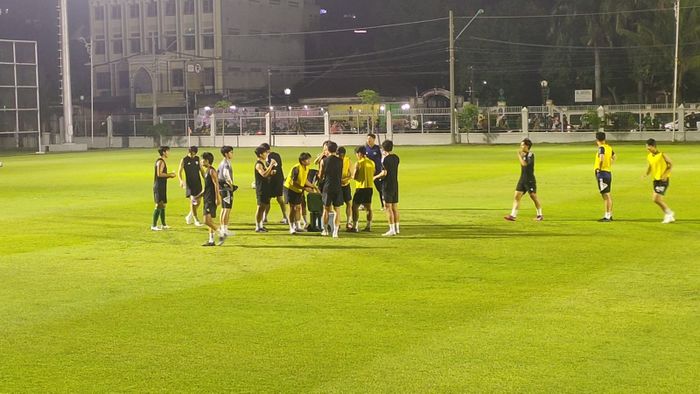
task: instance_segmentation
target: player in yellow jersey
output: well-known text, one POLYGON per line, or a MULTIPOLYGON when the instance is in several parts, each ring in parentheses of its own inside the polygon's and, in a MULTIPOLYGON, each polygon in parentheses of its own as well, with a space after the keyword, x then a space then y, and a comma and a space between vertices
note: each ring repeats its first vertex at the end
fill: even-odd
POLYGON ((648 152, 647 159, 648 165, 645 178, 651 175, 653 179, 653 201, 661 208, 664 213, 664 218, 662 223, 666 224, 675 222, 674 212, 668 206, 664 201, 664 197, 669 185, 669 180, 672 167, 671 161, 665 153, 658 151, 655 139, 648 139, 646 142, 646 148, 648 152))
POLYGON ((354 172, 354 179, 356 182, 356 187, 352 205, 353 227, 349 231, 354 232, 358 232, 359 212, 360 205, 364 207, 367 213, 367 222, 363 231, 367 232, 371 231, 371 227, 373 216, 372 207, 373 187, 374 183, 373 179, 375 172, 375 165, 374 161, 368 158, 365 146, 358 146, 355 150, 358 161, 355 165, 354 172))
POLYGON ((352 229, 352 190, 350 184, 353 177, 352 174, 351 161, 349 157, 347 157, 347 152, 345 147, 342 146, 338 148, 338 155, 343 161, 341 184, 343 200, 346 207, 346 230, 349 231, 352 229))
POLYGON ((599 191, 604 202, 605 210, 604 217, 598 222, 609 222, 613 221, 612 210, 613 204, 611 195, 612 177, 612 165, 616 159, 616 155, 611 146, 607 144, 605 132, 596 132, 596 142, 598 147, 595 159, 595 172, 599 191))
POLYGON ((311 155, 305 152, 299 155, 299 163, 292 167, 284 183, 284 193, 286 202, 290 205, 289 220, 290 234, 300 233, 305 231, 302 222, 302 204, 304 196, 304 191, 318 191, 316 187, 308 180, 309 167, 311 163, 311 155))

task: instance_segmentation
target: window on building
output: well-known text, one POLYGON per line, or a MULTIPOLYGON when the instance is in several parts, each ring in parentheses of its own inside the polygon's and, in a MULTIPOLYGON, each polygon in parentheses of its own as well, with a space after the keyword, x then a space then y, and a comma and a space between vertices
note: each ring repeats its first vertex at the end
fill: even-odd
POLYGON ((279 5, 281 4, 281 0, 269 0, 270 5, 279 5))
POLYGON ((105 45, 105 41, 103 40, 95 40, 95 42, 94 53, 97 55, 104 55, 106 51, 105 45))
POLYGON ((203 13, 208 14, 213 13, 213 0, 203 0, 202 3, 202 11, 203 13))
POLYGON ((121 38, 116 38, 112 40, 112 53, 115 54, 122 54, 123 52, 123 43, 121 38))
POLYGON ((104 7, 102 6, 96 6, 94 9, 95 20, 102 21, 105 19, 104 11, 104 7))
POLYGON ((240 35, 240 29, 236 28, 228 28, 228 34, 231 35, 240 35))
POLYGON ((135 54, 141 53, 141 42, 140 38, 132 38, 129 40, 130 52, 130 53, 135 54))
POLYGON ((183 11, 185 15, 193 15, 195 10, 195 4, 194 0, 185 0, 184 3, 183 11))
POLYGON ((139 18, 140 16, 140 11, 139 4, 133 4, 129 5, 129 14, 130 18, 139 18))
POLYGON ((171 36, 170 34, 165 36, 165 50, 168 51, 172 51, 176 52, 178 50, 177 45, 177 36, 176 38, 174 31, 171 36))
POLYGON ((112 5, 111 8, 111 19, 117 19, 115 20, 121 19, 122 16, 121 11, 121 5, 112 5))
POLYGON ((100 90, 106 90, 111 89, 110 73, 108 72, 98 72, 95 74, 96 82, 96 88, 100 90))
POLYGON ((214 37, 213 33, 204 33, 202 36, 202 48, 206 50, 207 49, 212 50, 210 49, 214 49, 214 37))
POLYGON ((119 88, 122 89, 129 89, 130 87, 130 79, 129 72, 130 71, 127 70, 123 71, 119 71, 118 75, 119 83, 119 88))
POLYGON ((185 35, 184 38, 184 49, 188 51, 192 51, 195 50, 196 38, 194 35, 185 35))
POLYGON ((184 70, 182 69, 174 69, 172 70, 171 71, 171 83, 172 87, 177 88, 185 87, 184 86, 184 70))
POLYGON ((157 33, 152 32, 148 34, 146 41, 147 54, 148 53, 152 54, 160 48, 159 37, 157 33))
POLYGON ((292 7, 298 8, 299 6, 299 2, 295 0, 289 0, 288 3, 289 6, 292 7))
POLYGON ((157 4, 155 1, 151 1, 147 3, 147 13, 146 13, 148 17, 155 17, 158 15, 157 4))
POLYGON ((208 67, 203 69, 203 82, 205 86, 214 87, 215 81, 214 72, 214 68, 208 68, 208 67))
POLYGON ((165 4, 165 15, 168 16, 175 16, 176 12, 176 5, 175 0, 167 0, 165 4))

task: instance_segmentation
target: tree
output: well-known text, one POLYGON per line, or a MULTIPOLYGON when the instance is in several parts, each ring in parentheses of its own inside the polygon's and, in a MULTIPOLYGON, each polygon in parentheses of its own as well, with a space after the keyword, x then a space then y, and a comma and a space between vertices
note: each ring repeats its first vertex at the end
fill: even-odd
POLYGON ((369 127, 374 133, 375 125, 373 120, 373 116, 376 112, 375 106, 380 103, 381 97, 375 90, 365 89, 357 93, 357 96, 360 97, 363 104, 371 105, 372 109, 372 112, 368 120, 370 127, 369 127))

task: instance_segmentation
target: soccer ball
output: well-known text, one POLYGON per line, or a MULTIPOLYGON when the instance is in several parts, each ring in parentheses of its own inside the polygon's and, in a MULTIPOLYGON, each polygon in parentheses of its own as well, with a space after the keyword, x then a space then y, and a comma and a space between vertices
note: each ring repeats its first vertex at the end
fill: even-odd
POLYGON ((257 188, 256 187, 256 186, 255 182, 252 182, 251 187, 253 189, 257 188))

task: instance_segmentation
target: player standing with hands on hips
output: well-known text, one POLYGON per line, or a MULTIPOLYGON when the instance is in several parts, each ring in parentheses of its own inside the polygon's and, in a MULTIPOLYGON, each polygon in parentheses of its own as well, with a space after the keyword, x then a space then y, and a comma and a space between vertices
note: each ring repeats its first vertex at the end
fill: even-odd
POLYGON ((648 152, 647 159, 648 165, 645 178, 651 175, 653 179, 653 201, 661 208, 665 215, 662 223, 666 224, 675 222, 675 214, 664 201, 664 197, 669 185, 669 180, 672 168, 672 163, 668 156, 664 153, 658 150, 656 142, 653 138, 646 141, 646 148, 648 152))
POLYGON ((525 193, 529 194, 535 205, 536 209, 535 221, 542 221, 543 219, 541 204, 537 196, 537 189, 536 180, 534 172, 535 160, 534 153, 531 152, 532 143, 530 139, 526 138, 521 143, 517 155, 521 168, 521 175, 516 188, 511 214, 503 218, 508 221, 516 221, 522 197, 525 193))
POLYGON ((151 230, 154 231, 160 231, 163 229, 168 229, 166 222, 165 208, 167 203, 167 179, 174 178, 176 174, 167 172, 167 165, 165 161, 168 158, 170 149, 168 146, 161 146, 158 151, 160 157, 155 161, 154 176, 154 183, 153 187, 154 201, 156 205, 153 215, 151 230), (161 227, 157 226, 158 217, 161 221, 161 227))

